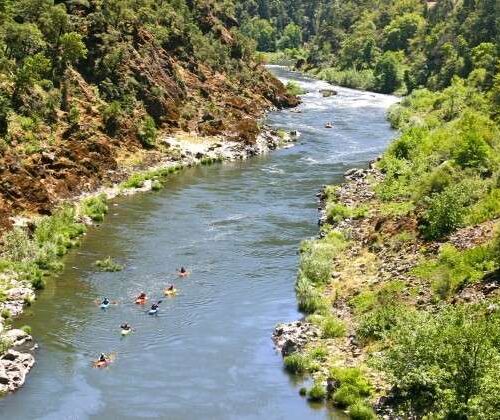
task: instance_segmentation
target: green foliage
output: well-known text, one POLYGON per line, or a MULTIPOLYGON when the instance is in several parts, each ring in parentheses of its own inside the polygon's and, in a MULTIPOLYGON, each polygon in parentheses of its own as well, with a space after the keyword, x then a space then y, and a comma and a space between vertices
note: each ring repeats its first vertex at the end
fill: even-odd
POLYGON ((402 76, 400 68, 400 63, 398 58, 398 54, 387 50, 378 61, 374 69, 375 85, 376 90, 383 93, 392 93, 400 88, 402 84, 402 76))
POLYGON ((467 306, 448 307, 435 314, 423 313, 416 314, 397 326, 391 333, 391 345, 381 360, 381 366, 390 376, 395 386, 396 400, 403 415, 418 416, 426 415, 438 418, 491 418, 498 408, 497 402, 489 397, 499 388, 497 369, 499 360, 498 343, 500 339, 500 319, 497 313, 491 314, 482 305, 465 305, 467 306))
POLYGON ((90 219, 97 222, 101 222, 104 220, 104 216, 108 213, 107 198, 106 194, 100 194, 100 195, 84 199, 81 203, 81 211, 83 215, 90 217, 90 219))
POLYGON ((349 415, 352 420, 375 420, 377 417, 373 409, 368 405, 359 401, 350 406, 349 411, 349 415))
POLYGON ((493 244, 480 246, 466 250, 460 251, 451 245, 444 245, 436 259, 423 262, 413 270, 416 275, 430 282, 436 295, 442 299, 446 299, 455 293, 461 288, 468 284, 472 284, 479 281, 487 272, 495 270, 500 266, 500 262, 495 255, 495 242, 491 243, 493 244))
POLYGON ((32 330, 30 326, 29 325, 25 325, 20 328, 20 329, 25 332, 25 333, 30 335, 32 332, 32 330))
POLYGON ((361 401, 365 398, 370 396, 372 392, 372 387, 359 368, 334 368, 330 370, 329 378, 340 386, 333 393, 333 400, 336 405, 342 408, 347 408, 361 401))
POLYGON ((318 402, 323 401, 326 397, 327 392, 326 391, 325 386, 319 381, 315 381, 313 385, 309 390, 307 395, 309 400, 318 402))
POLYGON ((335 338, 344 336, 346 332, 346 328, 342 321, 336 318, 330 316, 330 317, 325 318, 321 324, 321 330, 322 338, 335 338))
POLYGON ((122 271, 124 267, 121 265, 113 261, 111 257, 101 260, 95 261, 94 265, 100 269, 100 271, 107 272, 115 272, 122 271))
POLYGON ((308 362, 307 358, 303 355, 299 353, 296 353, 289 355, 284 358, 284 364, 285 368, 289 373, 296 374, 302 374, 306 372, 308 366, 308 362))
POLYGON ((286 88, 288 93, 295 96, 302 95, 306 93, 306 92, 297 82, 291 81, 287 83, 286 88))
POLYGON ((143 146, 148 148, 152 147, 156 144, 156 140, 158 135, 158 131, 155 123, 152 117, 146 116, 141 122, 138 131, 138 136, 143 146))

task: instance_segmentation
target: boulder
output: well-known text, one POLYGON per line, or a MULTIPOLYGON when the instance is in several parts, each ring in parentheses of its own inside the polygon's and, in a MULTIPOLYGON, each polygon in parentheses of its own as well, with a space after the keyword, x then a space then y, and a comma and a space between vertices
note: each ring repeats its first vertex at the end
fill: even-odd
POLYGON ((322 96, 326 98, 327 97, 335 96, 339 93, 335 90, 331 89, 321 89, 320 92, 322 95, 322 96))

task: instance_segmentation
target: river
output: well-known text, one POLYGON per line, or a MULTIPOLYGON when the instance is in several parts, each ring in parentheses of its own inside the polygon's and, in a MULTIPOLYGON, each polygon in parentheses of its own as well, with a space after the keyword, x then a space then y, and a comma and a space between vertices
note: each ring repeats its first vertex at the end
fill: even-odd
POLYGON ((285 81, 293 79, 308 90, 298 114, 288 110, 269 113, 267 123, 278 128, 299 130, 302 134, 294 147, 245 161, 188 169, 170 177, 163 191, 114 200, 110 207, 110 213, 103 225, 90 231, 80 248, 66 257, 66 269, 61 275, 48 281, 47 287, 18 323, 31 325, 38 344, 37 362, 23 389, 0 400, 0 415, 6 419, 122 419, 143 418, 186 419, 305 419, 342 418, 341 414, 310 405, 298 395, 298 386, 283 369, 281 357, 273 349, 271 334, 276 323, 298 319, 294 289, 300 241, 317 233, 317 213, 315 195, 322 184, 341 182, 343 173, 350 167, 364 165, 382 152, 394 134, 384 117, 387 107, 395 101, 393 97, 338 88, 338 96, 323 98, 318 90, 329 85, 273 66, 272 71, 285 81), (180 295, 163 301, 159 316, 148 316, 143 308, 131 302, 141 289, 160 299, 163 286, 174 281, 180 295), (99 273, 92 267, 93 261, 110 255, 127 267, 118 273, 99 273), (106 370, 91 369, 90 362, 101 352, 116 352, 116 361, 106 370), (105 311, 98 308, 94 301, 105 296, 122 302, 105 311), (121 339, 119 324, 129 322, 137 330, 131 335, 121 339), (192 271, 191 277, 182 280, 175 277, 175 269, 182 264, 192 271), (323 128, 327 121, 333 121, 334 129, 323 128))

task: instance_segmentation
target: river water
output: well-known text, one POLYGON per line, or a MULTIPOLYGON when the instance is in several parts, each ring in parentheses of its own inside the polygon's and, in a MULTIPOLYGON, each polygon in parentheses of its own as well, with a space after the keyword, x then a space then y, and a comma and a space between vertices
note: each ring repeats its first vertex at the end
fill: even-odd
POLYGON ((246 161, 188 169, 170 177, 162 192, 118 199, 111 204, 109 216, 103 226, 91 230, 80 248, 67 257, 65 270, 58 278, 50 279, 46 288, 19 323, 31 325, 39 346, 36 365, 22 390, 0 401, 0 417, 7 419, 121 419, 144 418, 185 419, 291 419, 342 418, 341 414, 310 405, 298 395, 298 385, 283 371, 281 357, 274 351, 270 337, 275 323, 298 319, 294 289, 300 240, 317 234, 315 194, 322 184, 341 182, 343 173, 350 167, 364 165, 383 151, 394 134, 384 117, 387 107, 395 101, 393 97, 338 88, 338 96, 325 98, 317 91, 327 85, 274 66, 272 71, 285 81, 294 79, 310 92, 303 97, 302 114, 284 110, 268 115, 269 125, 290 130, 298 129, 302 134, 294 147, 246 161), (133 297, 143 289, 157 299, 168 282, 174 282, 180 293, 175 299, 164 299, 159 316, 148 316, 143 308, 132 304, 133 297), (109 255, 127 267, 118 273, 97 273, 91 263, 109 255), (101 352, 116 352, 117 358, 107 370, 92 369, 89 364, 101 352), (94 301, 105 296, 122 303, 104 311, 98 308, 94 301), (121 339, 119 325, 127 321, 137 330, 131 335, 121 339), (193 272, 189 278, 181 280, 175 276, 175 269, 183 264, 193 272), (334 129, 323 128, 326 121, 333 121, 334 129))

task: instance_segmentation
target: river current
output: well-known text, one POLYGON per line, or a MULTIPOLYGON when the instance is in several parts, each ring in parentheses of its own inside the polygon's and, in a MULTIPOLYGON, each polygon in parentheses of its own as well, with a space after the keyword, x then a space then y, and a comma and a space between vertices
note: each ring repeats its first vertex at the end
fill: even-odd
POLYGON ((394 97, 335 87, 339 95, 324 99, 319 90, 330 86, 278 67, 270 67, 285 83, 293 79, 307 90, 299 113, 288 110, 268 114, 267 123, 273 127, 300 131, 301 135, 293 147, 244 161, 188 169, 170 177, 163 191, 114 200, 110 205, 110 213, 103 225, 90 231, 80 248, 66 257, 66 269, 61 275, 48 281, 47 287, 18 323, 29 324, 40 347, 36 354, 37 362, 21 390, 0 400, 0 417, 7 419, 284 419, 343 418, 340 413, 309 405, 298 393, 299 385, 283 370, 281 356, 273 349, 271 334, 276 323, 298 319, 294 289, 300 241, 317 233, 317 206, 315 195, 322 184, 341 182, 343 173, 351 167, 364 166, 383 151, 394 134, 384 117, 388 106, 395 102, 394 97), (163 300, 159 316, 147 316, 145 308, 134 305, 133 298, 142 290, 159 299, 166 284, 172 282, 180 289, 177 297, 163 300), (125 270, 118 273, 98 273, 92 264, 107 255, 124 264, 125 270), (116 361, 107 370, 91 369, 91 361, 101 352, 116 352, 116 361), (103 312, 94 302, 105 296, 120 303, 103 312), (129 322, 137 331, 122 339, 119 326, 123 322, 129 322), (187 266, 193 274, 185 279, 178 279, 174 271, 181 265, 187 266), (323 127, 331 120, 333 129, 323 127))

